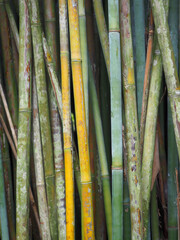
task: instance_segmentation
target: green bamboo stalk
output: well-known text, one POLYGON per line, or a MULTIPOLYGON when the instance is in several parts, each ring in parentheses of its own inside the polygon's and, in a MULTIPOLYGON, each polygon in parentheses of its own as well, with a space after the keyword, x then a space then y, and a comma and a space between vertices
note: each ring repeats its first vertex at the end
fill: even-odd
POLYGON ((157 190, 156 187, 156 181, 155 183, 152 191, 151 202, 151 224, 152 232, 151 230, 152 235, 152 239, 154 240, 158 240, 160 239, 159 228, 159 222, 158 209, 156 195, 157 190))
MULTIPOLYGON (((66 231, 65 220, 65 211, 66 213, 65 204, 65 185, 64 162, 63 154, 62 137, 62 132, 60 118, 57 107, 56 101, 52 87, 50 81, 48 81, 48 85, 50 104, 51 127, 52 128, 53 150, 54 154, 55 172, 56 194, 57 209, 58 223, 58 231, 59 239, 64 239, 66 231)), ((59 64, 56 37, 55 4, 55 0, 44 0, 44 10, 45 30, 47 42, 52 59, 51 65, 54 65, 54 69, 56 70, 56 73, 58 73, 59 64)))
POLYGON ((39 117, 37 99, 37 92, 36 88, 35 77, 34 76, 33 83, 33 148, 34 162, 36 181, 36 186, 38 201, 38 206, 41 225, 41 227, 42 235, 43 239, 51 239, 48 212, 48 207, 46 197, 46 190, 44 180, 44 171, 42 149, 41 139, 40 132, 40 128, 39 117))
POLYGON ((9 1, 5 1, 5 6, 8 17, 9 22, 10 24, 11 30, 12 30, 16 45, 18 52, 19 50, 19 36, 17 26, 15 20, 14 15, 11 8, 9 1))
MULTIPOLYGON (((167 106, 168 116, 168 121, 167 126, 168 130, 167 135, 167 143, 168 149, 167 154, 168 165, 167 163, 168 171, 167 179, 168 185, 168 199, 167 203, 168 209, 168 239, 177 239, 178 237, 178 228, 177 207, 177 200, 176 202, 177 195, 176 186, 176 182, 174 174, 175 173, 175 169, 178 169, 178 155, 175 137, 171 112, 171 108, 169 100, 168 101, 167 106)), ((178 6, 179 2, 180 1, 177 0, 173 1, 169 1, 169 26, 172 45, 174 52, 176 65, 178 70, 178 15, 178 6)))
POLYGON ((168 24, 168 22, 165 16, 165 12, 164 3, 162 0, 156 1, 158 0, 151 0, 152 8, 154 17, 155 25, 157 29, 157 32, 158 40, 162 56, 163 64, 168 92, 171 108, 174 127, 175 132, 176 142, 178 150, 178 154, 180 157, 180 131, 179 127, 180 117, 179 105, 180 103, 178 95, 180 86, 180 83, 178 77, 177 68, 175 62, 175 58, 173 50, 172 43, 170 39, 170 34, 168 24))
POLYGON ((110 71, 111 93, 111 137, 112 159, 112 239, 117 240, 123 239, 123 170, 122 147, 122 105, 121 98, 122 100, 121 91, 121 70, 120 65, 121 67, 120 46, 120 34, 119 11, 119 0, 108 0, 109 25, 109 37, 110 59, 110 71))
POLYGON ((135 38, 136 40, 135 45, 136 65, 135 67, 136 71, 136 75, 137 97, 138 117, 139 123, 140 125, 141 115, 142 104, 143 92, 144 79, 145 67, 146 58, 145 49, 145 18, 144 0, 135 0, 133 1, 134 9, 134 20, 135 38))
POLYGON ((108 169, 107 160, 104 142, 102 126, 98 101, 93 75, 91 67, 89 65, 90 77, 89 85, 90 93, 90 98, 92 105, 92 109, 93 111, 95 128, 97 143, 99 156, 101 172, 101 176, 103 184, 104 201, 106 220, 106 222, 108 234, 108 239, 112 239, 112 216, 111 201, 111 197, 110 182, 108 169))
POLYGON ((160 52, 158 46, 157 38, 155 34, 155 39, 154 43, 155 45, 153 57, 152 71, 151 76, 149 95, 147 110, 145 129, 144 138, 143 152, 142 163, 142 183, 143 181, 142 190, 143 208, 144 230, 144 236, 146 239, 149 217, 148 218, 149 213, 150 191, 151 186, 152 170, 154 154, 155 138, 156 132, 156 128, 158 109, 159 100, 161 83, 162 77, 162 65, 160 52))
POLYGON ((8 20, 4 3, 4 0, 0 0, 0 23, 1 21, 0 28, 1 42, 2 46, 3 66, 5 82, 5 86, 7 94, 7 98, 10 112, 13 120, 13 123, 15 127, 15 129, 17 129, 18 121, 18 98, 16 80, 15 82, 14 67, 13 62, 11 45, 10 38, 10 32, 8 20))
POLYGON ((85 103, 86 119, 86 123, 88 131, 89 133, 89 103, 88 84, 88 56, 87 41, 86 24, 85 5, 85 0, 78 0, 79 21, 80 33, 81 54, 82 58, 82 71, 83 79, 84 93, 85 103))
POLYGON ((31 37, 30 20, 28 11, 28 7, 25 0, 21 0, 19 5, 20 25, 20 37, 19 54, 20 62, 24 63, 19 65, 19 112, 18 135, 17 162, 17 170, 16 177, 17 175, 16 186, 16 239, 29 239, 29 172, 30 150, 30 143, 31 121, 31 73, 31 62, 32 58, 31 41, 31 37))
POLYGON ((105 61, 108 74, 109 78, 110 76, 110 61, 109 50, 109 46, 108 33, 106 23, 103 9, 102 0, 93 0, 93 3, 96 20, 97 25, 98 29, 98 31, 100 39, 103 52, 105 61))
POLYGON ((57 239, 58 235, 57 223, 56 216, 56 207, 55 184, 55 179, 53 159, 53 150, 51 134, 50 121, 49 115, 48 100, 46 82, 45 67, 43 53, 42 37, 42 33, 39 12, 39 5, 37 0, 31 0, 31 7, 30 5, 31 13, 31 23, 32 35, 33 45, 34 59, 35 69, 36 81, 37 91, 38 105, 40 120, 40 124, 42 143, 42 147, 45 173, 46 189, 48 204, 49 215, 50 227, 51 235, 52 239, 57 239))
MULTIPOLYGON (((162 63, 160 51, 159 46, 157 39, 157 32, 155 32, 154 43, 154 48, 152 68, 149 93, 148 104, 147 108, 146 121, 144 137, 143 153, 142 162, 142 183, 143 181, 142 190, 143 208, 144 230, 144 237, 146 240, 147 234, 148 225, 149 217, 149 210, 150 194, 151 188, 152 170, 154 155, 154 151, 156 131, 157 118, 160 92, 162 79, 162 63)), ((165 2, 166 6, 166 15, 167 17, 168 7, 168 1, 165 2)))
POLYGON ((7 212, 6 202, 5 193, 4 176, 3 171, 2 157, 1 152, 1 148, 0 151, 0 220, 1 230, 1 234, 2 240, 6 240, 4 239, 10 240, 9 235, 8 223, 7 212))
POLYGON ((141 170, 139 137, 138 128, 137 108, 136 103, 135 85, 133 56, 132 39, 131 29, 130 10, 130 5, 129 1, 121 0, 120 6, 121 12, 120 18, 121 20, 121 44, 122 54, 123 84, 124 102, 125 112, 126 130, 126 134, 127 154, 129 186, 131 219, 131 239, 143 239, 143 224, 142 211, 141 188, 141 170))

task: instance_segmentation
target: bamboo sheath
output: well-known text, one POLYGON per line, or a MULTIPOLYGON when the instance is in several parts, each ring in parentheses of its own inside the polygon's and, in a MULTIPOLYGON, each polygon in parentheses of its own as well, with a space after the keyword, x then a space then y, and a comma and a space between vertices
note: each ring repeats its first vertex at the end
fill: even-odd
POLYGON ((121 35, 122 57, 122 66, 124 102, 125 111, 126 131, 127 156, 128 168, 129 187, 130 193, 130 200, 131 222, 131 239, 143 239, 143 225, 142 210, 141 187, 141 171, 140 150, 138 128, 137 111, 135 89, 134 66, 133 59, 132 38, 131 33, 130 10, 130 6, 129 1, 121 0, 120 5, 121 13, 120 17, 121 21, 121 35))
POLYGON ((119 10, 119 0, 108 0, 109 24, 109 39, 110 61, 110 73, 111 105, 111 132, 112 166, 112 239, 117 240, 123 239, 123 169, 122 146, 122 105, 121 98, 122 100, 121 77, 121 72, 120 41, 120 33, 119 10))
POLYGON ((75 104, 76 121, 78 140, 79 153, 80 165, 81 176, 82 206, 82 237, 85 239, 90 239, 88 238, 94 239, 94 223, 93 214, 92 191, 92 187, 90 167, 89 153, 88 138, 86 124, 84 97, 82 73, 82 62, 80 50, 80 36, 79 31, 78 8, 78 4, 76 0, 68 0, 69 25, 70 27, 70 38, 71 58, 72 68, 73 84, 75 104))
POLYGON ((55 188, 55 178, 53 158, 53 152, 52 139, 50 125, 47 90, 46 82, 45 67, 43 54, 42 33, 40 20, 39 13, 39 5, 37 0, 31 0, 30 4, 31 20, 31 25, 33 46, 35 69, 36 82, 39 114, 40 122, 40 127, 42 143, 42 148, 44 164, 45 176, 46 185, 46 189, 48 204, 49 215, 50 227, 51 235, 52 239, 57 239, 58 236, 56 207, 55 188), (41 68, 41 71, 38 69, 41 68))

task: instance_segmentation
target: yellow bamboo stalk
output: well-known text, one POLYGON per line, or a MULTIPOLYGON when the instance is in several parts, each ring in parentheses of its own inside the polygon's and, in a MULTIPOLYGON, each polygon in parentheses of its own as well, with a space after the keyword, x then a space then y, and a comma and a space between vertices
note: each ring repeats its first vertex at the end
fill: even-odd
POLYGON ((67 5, 67 0, 59 0, 60 34, 60 48, 61 70, 62 94, 63 116, 63 128, 64 150, 65 174, 66 201, 66 239, 75 239, 75 215, 74 210, 75 212, 74 199, 74 185, 73 166, 72 145, 71 118, 71 114, 70 91, 70 80, 69 53, 68 32, 68 28, 67 5))
POLYGON ((92 191, 92 187, 90 167, 89 151, 88 138, 86 124, 85 108, 84 97, 83 83, 82 72, 82 63, 80 47, 79 21, 78 16, 78 0, 68 0, 69 21, 70 31, 71 60, 72 66, 73 85, 75 105, 76 120, 78 141, 79 155, 80 162, 81 180, 81 189, 82 197, 81 195, 82 202, 81 200, 82 214, 82 239, 86 240, 91 239, 95 239, 94 234, 94 223, 93 214, 92 191))

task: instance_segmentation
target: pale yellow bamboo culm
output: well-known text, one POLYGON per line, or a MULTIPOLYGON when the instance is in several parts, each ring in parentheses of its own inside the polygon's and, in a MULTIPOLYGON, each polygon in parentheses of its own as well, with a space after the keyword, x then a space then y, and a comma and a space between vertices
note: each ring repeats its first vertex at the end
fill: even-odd
POLYGON ((70 33, 71 57, 72 67, 73 85, 75 105, 76 123, 77 127, 78 143, 80 164, 81 178, 81 198, 82 220, 82 239, 85 240, 91 239, 91 240, 95 239, 94 234, 93 206, 92 201, 92 187, 90 167, 89 151, 87 130, 86 125, 85 107, 84 98, 83 84, 82 71, 82 64, 80 48, 79 20, 78 17, 78 0, 68 0, 69 19, 70 33))

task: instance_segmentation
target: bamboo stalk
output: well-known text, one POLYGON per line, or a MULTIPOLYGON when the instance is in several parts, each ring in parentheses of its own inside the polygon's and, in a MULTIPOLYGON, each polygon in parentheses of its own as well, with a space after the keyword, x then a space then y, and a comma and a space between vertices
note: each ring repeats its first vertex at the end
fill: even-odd
POLYGON ((135 90, 134 69, 133 57, 132 38, 131 34, 130 9, 130 5, 128 1, 121 0, 120 5, 121 12, 120 16, 121 24, 121 42, 122 56, 123 84, 124 102, 125 110, 126 132, 126 136, 128 167, 129 188, 130 200, 131 222, 131 239, 143 239, 143 224, 142 211, 141 188, 141 182, 140 149, 138 131, 138 126, 137 111, 135 90), (128 35, 126 34, 128 30, 128 35))
POLYGON ((68 0, 69 25, 70 27, 70 39, 72 71, 73 80, 74 98, 75 102, 76 122, 78 139, 79 155, 80 162, 81 180, 82 202, 82 236, 84 240, 90 238, 94 239, 94 223, 93 214, 92 193, 92 186, 90 168, 89 152, 88 139, 86 124, 85 107, 84 100, 84 96, 82 72, 82 66, 81 62, 82 62, 80 50, 80 36, 79 31, 78 8, 78 4, 77 0, 68 0))
POLYGON ((155 183, 152 191, 151 202, 151 223, 152 239, 154 240, 158 240, 160 239, 159 228, 158 209, 156 195, 156 185, 155 183))
POLYGON ((180 239, 180 205, 179 207, 180 201, 179 203, 180 199, 179 184, 178 174, 178 170, 177 169, 175 170, 176 176, 176 181, 177 195, 177 210, 178 214, 177 212, 178 218, 178 239, 180 239))
POLYGON ((48 207, 46 197, 46 190, 44 180, 44 171, 42 149, 41 139, 40 132, 40 128, 39 117, 37 99, 36 85, 35 81, 35 77, 34 76, 33 83, 33 146, 34 164, 35 168, 36 184, 37 194, 38 200, 38 204, 41 227, 42 235, 43 239, 51 239, 50 230, 49 218, 48 213, 48 207))
POLYGON ((137 93, 137 102, 138 116, 139 124, 141 119, 142 102, 143 103, 142 98, 143 100, 143 91, 145 67, 146 56, 145 51, 145 18, 144 0, 135 0, 133 1, 134 13, 134 20, 135 40, 136 38, 135 45, 136 65, 135 67, 136 71, 136 75, 137 83, 136 81, 137 93))
POLYGON ((80 42, 82 61, 82 72, 83 80, 84 96, 85 102, 86 120, 87 130, 89 134, 89 103, 88 84, 88 56, 87 41, 86 24, 85 5, 85 0, 78 0, 79 21, 80 37, 80 42))
POLYGON ((63 115, 63 128, 64 150, 65 172, 65 177, 66 199, 66 223, 67 221, 66 228, 66 239, 75 239, 75 231, 74 227, 75 223, 75 217, 74 194, 74 185, 73 162, 72 135, 71 128, 72 130, 71 121, 71 114, 70 91, 70 76, 69 53, 68 30, 68 22, 67 1, 59 0, 59 11, 60 33, 60 48, 61 70, 62 92, 62 97, 63 109, 62 107, 63 115))
MULTIPOLYGON (((174 175, 175 169, 178 168, 178 155, 175 137, 172 118, 171 109, 170 103, 168 98, 167 107, 167 122, 168 120, 167 126, 168 130, 167 135, 167 144, 168 148, 167 155, 168 165, 167 163, 168 172, 167 179, 168 195, 167 199, 168 213, 168 239, 176 239, 178 236, 178 221, 177 208, 176 199, 177 195, 176 188, 176 183, 174 175)), ((170 34, 173 50, 174 50, 175 62, 177 68, 178 70, 178 15, 178 7, 179 1, 175 0, 177 1, 169 1, 169 26, 170 34)))
POLYGON ((7 211, 5 195, 4 177, 3 172, 3 166, 2 161, 1 148, 0 151, 0 219, 1 231, 1 235, 2 239, 6 239, 8 240, 10 239, 9 236, 8 224, 7 211))
POLYGON ((119 11, 119 0, 108 0, 109 25, 109 37, 110 59, 110 71, 111 93, 111 137, 112 159, 112 239, 117 240, 123 239, 123 174, 122 143, 122 105, 121 98, 122 100, 121 91, 121 70, 120 65, 121 67, 120 44, 120 34, 119 11))
POLYGON ((177 68, 175 62, 175 58, 174 53, 172 48, 172 44, 170 38, 170 34, 167 20, 165 16, 165 11, 164 4, 162 0, 156 1, 158 0, 151 0, 152 8, 154 19, 155 25, 157 29, 157 32, 158 40, 162 56, 164 70, 165 74, 166 82, 168 90, 168 94, 170 102, 173 121, 175 133, 177 147, 178 149, 178 154, 180 157, 180 133, 179 124, 180 118, 179 105, 180 103, 178 95, 178 90, 180 87, 180 85, 177 72, 177 68))
POLYGON ((149 34, 147 50, 146 64, 145 68, 144 81, 143 95, 142 104, 141 116, 140 129, 140 143, 141 159, 142 157, 143 148, 144 136, 145 123, 146 119, 147 107, 149 91, 150 80, 151 68, 152 59, 153 47, 153 20, 152 11, 151 11, 149 27, 149 34))
POLYGON ((102 2, 102 0, 93 0, 93 3, 96 20, 99 35, 102 48, 106 65, 107 70, 108 74, 109 77, 110 75, 110 61, 109 50, 109 46, 108 33, 106 24, 105 19, 102 2))
MULTIPOLYGON (((101 175, 103 186, 104 202, 106 219, 106 223, 108 235, 108 239, 112 239, 112 218, 111 199, 110 180, 109 176, 107 160, 103 135, 102 122, 101 124, 100 110, 99 108, 97 95, 93 76, 91 76, 90 77, 89 85, 90 91, 90 100, 91 100, 95 126, 96 137, 98 149, 100 164, 101 171, 101 175)), ((89 69, 90 75, 93 75, 92 70, 89 66, 89 69)))
POLYGON ((17 160, 17 170, 16 177, 17 175, 16 184, 16 239, 29 239, 29 172, 30 150, 30 143, 31 121, 31 79, 32 75, 31 66, 32 62, 31 37, 30 20, 28 11, 28 7, 25 0, 21 0, 19 5, 20 13, 19 11, 20 19, 20 41, 19 52, 20 62, 24 63, 19 65, 19 112, 18 135, 17 160))
MULTIPOLYGON (((142 163, 142 183, 143 181, 142 190, 143 208, 144 230, 144 236, 146 239, 147 235, 147 232, 149 217, 148 218, 149 213, 150 191, 151 188, 152 170, 154 154, 155 138, 156 132, 157 118, 159 102, 160 91, 162 79, 162 64, 159 46, 157 39, 157 32, 155 33, 154 42, 154 48, 152 68, 149 94, 147 110, 146 119, 144 138, 143 152, 142 163)), ((165 2, 166 6, 166 15, 167 17, 168 7, 168 1, 165 2)))
MULTIPOLYGON (((66 231, 65 218, 66 209, 65 208, 65 182, 64 165, 62 137, 62 132, 60 118, 58 111, 53 89, 51 85, 50 81, 48 81, 49 96, 50 102, 51 127, 52 129, 53 149, 54 153, 55 171, 56 194, 57 209, 58 223, 58 231, 59 239, 64 239, 66 231)), ((59 62, 57 47, 56 34, 55 1, 53 0, 44 0, 44 10, 45 30, 47 38, 47 41, 52 58, 51 65, 54 65, 54 68, 58 74, 59 62)))
POLYGON ((16 44, 17 49, 19 52, 19 36, 17 27, 14 17, 9 1, 10 0, 6 0, 8 1, 5 1, 5 6, 8 17, 8 18, 12 32, 13 32, 14 39, 16 44))
POLYGON ((55 184, 54 166, 53 161, 53 151, 51 135, 50 122, 49 114, 48 101, 46 82, 45 67, 43 55, 42 34, 40 19, 39 12, 39 5, 37 0, 31 0, 31 23, 32 35, 33 45, 34 59, 35 69, 36 81, 37 91, 38 105, 40 120, 40 124, 42 143, 42 147, 44 162, 46 189, 48 204, 49 215, 50 227, 51 235, 52 239, 57 239, 58 235, 57 223, 56 218, 56 207, 55 184), (41 71, 38 70, 41 69, 41 71))
POLYGON ((0 0, 0 22, 1 22, 0 26, 1 42, 2 46, 3 66, 5 82, 5 86, 7 94, 7 98, 10 111, 15 129, 17 129, 18 121, 18 98, 17 89, 14 72, 13 58, 12 57, 10 37, 10 32, 8 20, 5 8, 4 0, 0 0))

